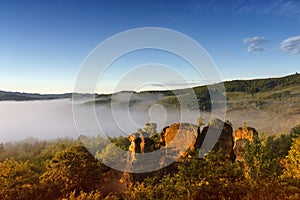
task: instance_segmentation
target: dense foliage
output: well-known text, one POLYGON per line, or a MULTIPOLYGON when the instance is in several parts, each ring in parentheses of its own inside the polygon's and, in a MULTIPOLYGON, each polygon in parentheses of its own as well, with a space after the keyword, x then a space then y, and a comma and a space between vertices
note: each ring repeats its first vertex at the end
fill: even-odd
POLYGON ((7 158, 2 162, 0 164, 0 199, 31 199, 31 197, 36 195, 38 179, 38 175, 31 170, 28 162, 17 161, 12 158, 7 158))
POLYGON ((233 81, 225 82, 226 91, 229 92, 246 92, 253 93, 270 91, 274 89, 275 88, 283 88, 292 85, 299 84, 300 82, 299 76, 300 76, 298 73, 292 75, 280 78, 257 79, 253 80, 237 80, 233 81))
MULTIPOLYGON (((0 144, 0 199, 6 200, 17 199, 116 199, 236 199, 300 199, 300 136, 299 125, 292 129, 290 133, 273 136, 256 137, 253 141, 246 146, 245 161, 245 168, 241 168, 239 163, 224 159, 222 151, 209 153, 204 159, 199 159, 196 152, 189 152, 189 156, 179 161, 176 166, 176 170, 172 173, 167 173, 163 176, 155 176, 133 184, 126 192, 106 194, 101 189, 103 184, 100 180, 110 169, 99 162, 94 158, 93 154, 109 161, 113 157, 109 150, 112 144, 99 136, 89 140, 85 138, 85 146, 89 146, 89 150, 93 150, 91 155, 79 140, 65 139, 54 141, 25 141, 14 144, 0 144)), ((113 143, 122 149, 128 148, 128 138, 110 138, 113 143)), ((154 134, 155 127, 149 123, 145 130, 154 134)))
POLYGON ((57 153, 55 156, 47 166, 47 170, 40 176, 40 182, 44 190, 47 195, 47 199, 54 199, 59 197, 67 195, 74 190, 88 192, 97 189, 97 184, 100 184, 99 181, 102 172, 105 171, 106 167, 101 165, 101 163, 96 160, 84 146, 80 145, 75 145, 70 147, 63 151, 57 153))

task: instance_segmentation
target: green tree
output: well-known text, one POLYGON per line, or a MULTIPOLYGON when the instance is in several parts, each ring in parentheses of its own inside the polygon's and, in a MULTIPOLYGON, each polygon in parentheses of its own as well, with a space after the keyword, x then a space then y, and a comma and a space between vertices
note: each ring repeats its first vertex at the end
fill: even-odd
POLYGON ((197 118, 197 125, 200 127, 204 125, 205 125, 204 119, 200 116, 197 118))
MULTIPOLYGON (((125 151, 127 151, 131 143, 130 142, 128 138, 126 137, 120 136, 116 138, 110 138, 110 141, 118 147, 125 151)), ((108 145, 111 143, 106 144, 108 145)))
POLYGON ((45 191, 45 197, 52 199, 65 196, 69 194, 75 190, 77 191, 88 192, 96 188, 99 183, 99 179, 101 176, 101 174, 106 168, 97 161, 89 152, 84 146, 80 145, 76 145, 70 147, 67 149, 56 154, 47 167, 47 171, 40 177, 40 181, 45 191))
POLYGON ((259 179, 260 177, 262 156, 261 151, 262 153, 262 141, 258 136, 254 135, 253 140, 253 141, 248 143, 245 148, 245 156, 244 154, 247 171, 247 175, 252 178, 255 179, 259 179))
POLYGON ((2 154, 5 150, 3 143, 0 143, 0 154, 2 154))
POLYGON ((150 137, 151 137, 157 134, 157 124, 155 123, 151 123, 147 122, 145 125, 144 129, 146 132, 147 133, 148 133, 150 137))
POLYGON ((103 136, 97 135, 99 136, 92 136, 86 137, 88 136, 82 136, 80 137, 80 141, 82 141, 85 146, 92 154, 93 155, 95 155, 96 152, 100 150, 102 151, 106 146, 112 142, 114 142, 113 140, 117 139, 115 138, 104 138, 103 136))
POLYGON ((253 142, 246 145, 245 159, 246 163, 247 172, 250 177, 257 180, 262 179, 276 179, 283 174, 282 167, 280 161, 288 155, 288 151, 290 150, 291 142, 292 141, 289 135, 282 134, 277 136, 269 136, 264 139, 260 139, 259 137, 254 137, 253 142))
POLYGON ((95 157, 105 164, 105 165, 112 166, 119 164, 121 160, 126 158, 126 151, 123 150, 117 147, 115 144, 111 143, 105 147, 102 152, 96 152, 96 153, 95 157))
POLYGON ((152 151, 158 150, 160 147, 160 135, 157 131, 157 125, 158 124, 154 123, 147 122, 145 125, 144 129, 145 131, 149 136, 149 138, 153 141, 152 148, 151 146, 152 151))
POLYGON ((296 179, 300 179, 300 137, 299 137, 295 139, 289 152, 287 157, 283 160, 284 172, 283 177, 288 177, 296 179))
POLYGON ((291 129, 290 134, 292 138, 298 137, 300 134, 300 124, 297 125, 291 129))

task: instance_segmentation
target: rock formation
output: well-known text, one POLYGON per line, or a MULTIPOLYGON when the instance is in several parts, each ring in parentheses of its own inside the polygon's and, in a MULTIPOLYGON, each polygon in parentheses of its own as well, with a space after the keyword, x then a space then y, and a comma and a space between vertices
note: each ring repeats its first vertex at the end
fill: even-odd
POLYGON ((129 139, 131 143, 129 147, 129 152, 131 157, 128 159, 132 162, 136 160, 136 153, 141 153, 141 146, 140 146, 142 139, 140 138, 140 134, 138 133, 134 133, 132 134, 127 138, 129 139))
POLYGON ((209 150, 217 151, 222 148, 223 152, 223 153, 226 158, 231 160, 234 161, 235 157, 233 149, 234 143, 233 134, 233 130, 231 125, 222 121, 218 119, 216 119, 211 122, 210 122, 208 126, 204 127, 200 135, 196 145, 197 148, 204 151, 209 150))
POLYGON ((182 157, 186 155, 186 150, 190 150, 192 151, 196 149, 204 150, 204 149, 217 151, 222 147, 224 154, 224 156, 229 159, 234 160, 234 155, 233 148, 234 144, 233 137, 233 131, 232 126, 228 124, 221 121, 222 120, 214 119, 208 126, 204 127, 200 134, 200 127, 193 124, 187 123, 176 123, 164 128, 161 134, 160 142, 162 147, 170 147, 178 153, 176 156, 178 157, 182 157))
MULTIPOLYGON (((133 168, 137 169, 139 168, 143 168, 143 166, 152 165, 153 165, 154 160, 152 159, 145 160, 142 156, 137 154, 151 152, 153 147, 153 140, 149 138, 149 134, 143 131, 140 130, 135 133, 131 134, 128 138, 130 140, 131 144, 129 147, 129 155, 127 160, 127 164, 126 169, 133 168)), ((152 173, 126 173, 125 171, 124 176, 124 180, 130 184, 139 181, 141 181, 150 176, 154 174, 152 173)))
MULTIPOLYGON (((199 133, 198 132, 198 128, 196 125, 188 123, 176 123, 164 128, 160 135, 160 144, 161 148, 165 147, 170 151, 174 152, 174 156, 181 157, 186 155, 186 151, 189 149, 190 150, 194 150, 195 148, 196 141, 198 137, 199 133)), ((167 152, 168 155, 171 152, 167 152)))
POLYGON ((248 142, 252 142, 254 137, 258 136, 258 134, 256 130, 254 128, 250 127, 243 127, 245 128, 239 127, 238 129, 234 131, 234 145, 235 143, 233 150, 234 148, 234 153, 236 156, 236 161, 238 161, 243 167, 245 160, 244 159, 245 147, 248 142))
MULTIPOLYGON (((223 149, 224 157, 233 161, 236 160, 243 164, 244 160, 243 155, 245 151, 245 147, 246 143, 253 140, 253 137, 258 134, 255 129, 250 127, 237 129, 234 133, 234 138, 233 135, 233 131, 232 127, 229 123, 225 123, 218 119, 212 120, 200 133, 200 127, 189 123, 176 123, 164 128, 160 135, 160 149, 164 149, 166 151, 162 155, 161 160, 157 160, 157 158, 143 160, 143 156, 138 153, 145 153, 154 151, 153 147, 155 142, 149 138, 149 133, 142 131, 138 131, 128 137, 131 143, 129 150, 129 157, 127 161, 128 166, 138 168, 143 166, 141 165, 150 165, 151 163, 166 163, 166 160, 170 158, 174 158, 178 161, 179 160, 187 155, 187 150, 193 151, 198 149, 201 152, 207 153, 211 150, 216 151, 223 149), (137 163, 136 160, 141 161, 142 158, 142 162, 137 163)), ((126 173, 130 183, 143 180, 147 177, 158 176, 163 176, 163 174, 168 173, 176 168, 176 162, 171 165, 155 172, 145 173, 126 173)))
POLYGON ((247 139, 247 140, 252 142, 254 137, 255 135, 256 137, 258 133, 257 132, 254 128, 250 127, 244 127, 246 128, 239 127, 238 129, 234 131, 234 140, 236 141, 240 139, 247 139))
POLYGON ((152 150, 153 140, 149 138, 149 134, 145 132, 141 131, 139 131, 137 132, 132 134, 127 138, 130 140, 131 144, 129 147, 129 150, 131 158, 129 158, 130 160, 130 162, 132 162, 136 160, 136 154, 139 153, 144 153, 151 152, 152 150))

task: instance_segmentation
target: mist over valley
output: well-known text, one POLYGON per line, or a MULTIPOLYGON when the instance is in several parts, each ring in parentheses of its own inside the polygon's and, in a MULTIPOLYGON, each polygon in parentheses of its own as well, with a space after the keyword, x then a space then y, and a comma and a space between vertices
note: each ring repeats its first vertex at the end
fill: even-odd
MULTIPOLYGON (((193 104, 188 101, 191 89, 172 91, 147 91, 138 93, 132 92, 122 92, 111 95, 89 95, 77 94, 73 104, 69 94, 56 96, 50 95, 57 98, 52 100, 35 100, 19 101, 23 98, 22 94, 18 96, 18 101, 15 101, 15 95, 2 97, 0 104, 0 142, 9 142, 21 140, 31 137, 41 139, 52 139, 62 137, 70 137, 75 138, 81 135, 101 135, 105 134, 110 137, 120 136, 118 135, 128 136, 139 128, 143 128, 146 122, 153 122, 158 124, 158 131, 171 124, 178 122, 187 122, 195 124, 199 116, 203 117, 207 124, 210 119, 210 96, 206 86, 202 86, 193 88, 198 100, 198 105, 193 104), (81 115, 72 112, 72 104, 74 107, 74 111, 81 115), (74 122, 73 115, 78 118, 74 122), (196 107, 200 108, 200 113, 196 107)), ((225 82, 227 104, 226 113, 226 120, 230 121, 234 128, 238 128, 245 122, 249 125, 255 127, 260 133, 273 134, 287 132, 300 121, 300 108, 298 103, 300 99, 299 74, 295 74, 286 77, 271 79, 262 79, 225 82)), ((32 96, 26 94, 25 97, 32 96)))

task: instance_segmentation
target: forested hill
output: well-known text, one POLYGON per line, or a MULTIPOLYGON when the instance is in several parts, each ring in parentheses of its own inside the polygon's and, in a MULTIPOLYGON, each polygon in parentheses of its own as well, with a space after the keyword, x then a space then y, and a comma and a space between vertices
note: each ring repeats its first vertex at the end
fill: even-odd
MULTIPOLYGON (((270 91, 276 91, 285 90, 283 94, 275 94, 278 95, 283 95, 287 96, 290 95, 292 90, 299 89, 298 87, 300 84, 300 74, 296 73, 295 74, 283 77, 277 78, 256 79, 248 80, 238 80, 228 81, 224 83, 227 92, 240 92, 252 94, 262 93, 270 91)), ((11 100, 16 101, 41 100, 46 100, 67 98, 71 98, 72 93, 58 94, 48 94, 28 93, 0 91, 0 101, 7 101, 11 100)), ((199 99, 205 100, 209 95, 208 91, 206 86, 199 86, 193 88, 196 93, 199 99)), ((148 96, 152 94, 160 94, 166 97, 174 96, 173 92, 167 91, 144 91, 146 92, 135 93, 133 94, 144 96, 144 95, 148 96)), ((184 94, 191 90, 187 89, 181 89, 175 91, 181 94, 184 94)), ((98 98, 104 97, 109 99, 109 95, 97 95, 98 98)), ((159 103, 164 104, 165 100, 159 103)), ((79 96, 85 96, 83 94, 79 96)), ((172 101, 172 99, 167 99, 170 100, 172 101)))
POLYGON ((11 100, 16 101, 20 101, 39 100, 47 100, 56 99, 69 98, 73 95, 71 93, 61 94, 47 94, 29 93, 13 92, 1 91, 0 89, 0 101, 9 101, 11 100))
POLYGON ((296 73, 295 74, 283 77, 277 78, 258 79, 246 80, 236 80, 225 82, 225 87, 227 92, 247 92, 251 93, 264 92, 270 91, 274 89, 282 89, 284 88, 296 86, 300 84, 300 74, 296 73))

